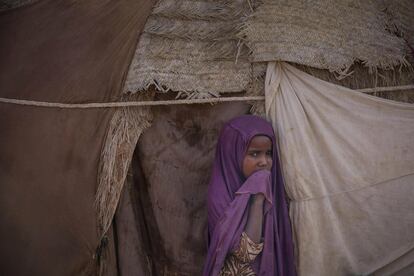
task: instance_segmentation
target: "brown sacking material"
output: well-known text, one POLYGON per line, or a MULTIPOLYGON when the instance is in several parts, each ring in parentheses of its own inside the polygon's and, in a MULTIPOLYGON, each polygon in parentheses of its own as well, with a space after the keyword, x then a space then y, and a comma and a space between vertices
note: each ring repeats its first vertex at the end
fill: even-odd
MULTIPOLYGON (((99 109, 83 110, 61 110, 0 104, 0 208, 2 212, 0 220, 1 251, 0 256, 0 275, 93 275, 98 271, 96 251, 100 236, 94 204, 97 180, 99 158, 109 122, 114 110, 99 109)), ((120 98, 122 85, 140 33, 154 1, 94 1, 51 1, 45 0, 26 7, 0 13, 0 97, 54 102, 73 103, 115 101, 120 98)), ((112 259, 105 270, 107 274, 116 274, 116 262, 112 259)))

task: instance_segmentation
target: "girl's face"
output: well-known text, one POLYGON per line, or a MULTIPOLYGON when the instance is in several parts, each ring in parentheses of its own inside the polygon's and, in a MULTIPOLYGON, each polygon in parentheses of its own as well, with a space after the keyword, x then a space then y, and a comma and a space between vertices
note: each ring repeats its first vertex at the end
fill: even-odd
POLYGON ((269 137, 261 135, 260 136, 256 136, 252 138, 249 145, 243 160, 242 168, 244 177, 247 178, 255 172, 261 170, 271 170, 272 164, 273 163, 272 156, 272 143, 269 137))

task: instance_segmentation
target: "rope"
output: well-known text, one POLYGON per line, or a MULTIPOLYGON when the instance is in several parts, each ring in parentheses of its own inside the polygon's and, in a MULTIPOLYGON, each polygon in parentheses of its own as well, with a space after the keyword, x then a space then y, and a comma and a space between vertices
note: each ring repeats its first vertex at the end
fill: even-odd
MULTIPOLYGON (((169 105, 192 104, 218 103, 225 102, 250 101, 261 101, 265 100, 265 96, 247 96, 245 97, 227 97, 217 98, 199 99, 177 100, 149 101, 138 101, 116 102, 92 103, 84 103, 74 104, 50 102, 37 101, 23 100, 7 98, 0 98, 0 103, 14 104, 19 105, 54 108, 73 109, 107 108, 133 107, 138 106, 148 106, 169 105)), ((362 89, 356 90, 364 93, 387 92, 406 90, 414 89, 414 85, 406 85, 404 86, 381 87, 362 89)))
POLYGON ((180 100, 149 101, 137 101, 117 102, 95 103, 75 104, 55 103, 51 102, 33 101, 23 100, 4 98, 0 98, 0 102, 13 104, 43 107, 65 108, 74 109, 102 108, 116 108, 123 107, 146 106, 168 105, 191 104, 216 103, 223 102, 246 101, 258 101, 266 99, 264 96, 253 96, 251 97, 234 97, 214 98, 202 99, 180 100))
POLYGON ((369 93, 384 92, 389 92, 407 90, 414 89, 414 85, 405 85, 401 86, 396 86, 382 87, 370 88, 362 89, 358 89, 357 91, 365 93, 369 93))

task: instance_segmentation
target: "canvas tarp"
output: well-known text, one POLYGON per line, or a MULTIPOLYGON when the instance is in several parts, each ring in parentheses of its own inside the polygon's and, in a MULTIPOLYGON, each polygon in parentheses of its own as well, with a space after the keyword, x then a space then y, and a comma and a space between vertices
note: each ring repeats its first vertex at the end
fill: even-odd
POLYGON ((273 123, 279 142, 281 157, 287 192, 291 199, 290 212, 296 244, 295 248, 299 275, 367 275, 372 273, 376 275, 414 275, 414 105, 395 102, 367 95, 317 79, 285 63, 269 63, 266 78, 266 111, 273 123))
MULTIPOLYGON (((99 160, 108 125, 114 110, 102 109, 75 110, 18 106, 1 103, 0 111, 0 275, 94 275, 97 270, 97 249, 100 239, 97 215, 94 205, 97 186, 99 160)), ((44 0, 28 6, 0 13, 0 97, 53 102, 74 103, 116 101, 120 98, 122 87, 139 35, 152 8, 153 1, 108 1, 96 0, 80 1, 44 0)), ((113 250, 109 250, 107 274, 116 273, 113 250)), ((110 238, 108 246, 114 248, 110 238)))

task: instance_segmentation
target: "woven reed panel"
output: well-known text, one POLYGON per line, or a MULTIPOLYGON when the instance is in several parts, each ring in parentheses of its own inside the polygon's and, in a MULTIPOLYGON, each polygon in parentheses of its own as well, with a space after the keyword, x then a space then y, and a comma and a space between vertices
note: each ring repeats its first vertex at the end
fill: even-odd
POLYGON ((248 60, 247 47, 239 47, 238 29, 242 17, 249 13, 249 6, 246 0, 222 1, 196 1, 160 0, 146 24, 144 33, 141 37, 126 80, 125 92, 135 92, 145 90, 152 84, 160 91, 171 91, 184 92, 189 97, 201 98, 226 92, 240 92, 246 90, 250 82, 252 73, 251 65, 248 60))
POLYGON ((395 32, 400 36, 404 38, 411 47, 414 48, 414 0, 386 0, 384 10, 389 17, 391 25, 391 30, 395 32))
POLYGON ((241 33, 252 52, 253 61, 262 61, 283 60, 318 68, 339 72, 345 71, 357 60, 361 61, 367 66, 373 69, 381 68, 385 69, 402 64, 407 64, 405 57, 408 50, 404 40, 387 31, 385 14, 381 9, 380 1, 362 0, 321 0, 317 1, 303 0, 263 0, 251 16, 247 18, 241 33))

